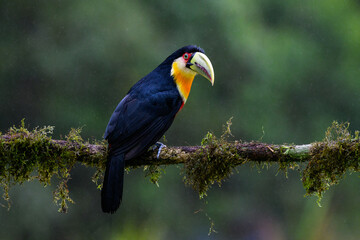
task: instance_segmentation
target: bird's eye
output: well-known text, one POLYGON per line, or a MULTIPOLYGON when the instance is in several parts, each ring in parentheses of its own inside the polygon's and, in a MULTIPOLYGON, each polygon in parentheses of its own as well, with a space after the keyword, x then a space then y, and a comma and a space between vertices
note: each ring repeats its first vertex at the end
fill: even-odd
POLYGON ((191 55, 187 53, 186 52, 183 56, 184 60, 188 60, 191 55))

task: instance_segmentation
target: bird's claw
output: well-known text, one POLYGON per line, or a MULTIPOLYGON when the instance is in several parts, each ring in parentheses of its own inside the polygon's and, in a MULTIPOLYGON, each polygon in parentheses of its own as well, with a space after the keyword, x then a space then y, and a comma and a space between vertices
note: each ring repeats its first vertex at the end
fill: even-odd
POLYGON ((157 155, 157 159, 159 159, 160 154, 163 147, 166 147, 166 145, 160 142, 156 142, 153 147, 153 150, 155 150, 157 146, 158 150, 157 155))

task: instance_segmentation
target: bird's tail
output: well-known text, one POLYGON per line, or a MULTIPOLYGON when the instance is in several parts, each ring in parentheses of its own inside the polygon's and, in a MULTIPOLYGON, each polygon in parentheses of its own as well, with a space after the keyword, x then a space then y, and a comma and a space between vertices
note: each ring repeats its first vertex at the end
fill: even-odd
POLYGON ((101 194, 101 201, 102 211, 108 213, 114 213, 118 209, 120 205, 122 200, 123 188, 124 170, 125 164, 124 155, 123 153, 119 154, 109 152, 107 163, 101 194))

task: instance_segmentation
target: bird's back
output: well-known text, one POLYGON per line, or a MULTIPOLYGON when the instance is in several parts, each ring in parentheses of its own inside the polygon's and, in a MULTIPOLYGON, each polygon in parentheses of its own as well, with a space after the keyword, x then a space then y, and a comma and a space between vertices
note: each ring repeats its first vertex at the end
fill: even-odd
POLYGON ((182 104, 182 100, 180 95, 172 78, 169 74, 165 74, 160 66, 135 84, 124 98, 119 104, 111 117, 105 132, 104 138, 108 140, 110 147, 110 152, 112 148, 117 152, 125 153, 125 159, 130 159, 139 156, 151 146, 156 143, 170 126, 173 121, 176 114, 179 110, 182 104))

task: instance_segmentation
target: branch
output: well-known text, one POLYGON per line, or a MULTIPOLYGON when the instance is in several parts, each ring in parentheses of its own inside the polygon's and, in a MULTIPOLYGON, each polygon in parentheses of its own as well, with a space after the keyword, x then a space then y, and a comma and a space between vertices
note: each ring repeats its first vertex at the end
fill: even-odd
MULTIPOLYGON (((200 153, 205 151, 210 153, 209 158, 217 157, 221 156, 225 158, 232 156, 236 156, 234 160, 238 165, 242 164, 245 157, 247 161, 262 162, 277 162, 281 159, 287 162, 302 162, 310 159, 310 151, 313 144, 299 145, 277 145, 257 142, 245 143, 236 142, 228 142, 214 146, 206 145, 208 146, 164 146, 157 158, 158 149, 149 149, 149 152, 138 158, 126 162, 126 167, 138 167, 148 165, 170 165, 187 163, 187 161, 193 161, 202 157, 200 153)), ((75 152, 73 159, 87 165, 92 166, 97 162, 104 162, 107 155, 107 146, 103 143, 99 144, 81 143, 76 141, 58 140, 54 140, 50 139, 47 143, 49 150, 47 154, 49 158, 53 158, 57 156, 59 152, 75 152)), ((20 134, 16 135, 4 135, 0 137, 3 149, 2 154, 9 156, 13 154, 14 146, 14 142, 19 141, 22 143, 22 148, 27 150, 24 152, 18 152, 18 154, 33 154, 35 151, 28 151, 35 147, 33 142, 34 138, 31 134, 23 135, 20 134)))
MULTIPOLYGON (((299 163, 308 162, 302 173, 302 181, 308 194, 317 194, 320 198, 323 192, 328 189, 330 185, 338 183, 346 171, 359 171, 359 155, 360 151, 358 133, 353 136, 348 132, 348 124, 339 124, 335 122, 332 127, 327 130, 325 141, 302 145, 279 145, 256 142, 245 143, 237 141, 227 141, 226 136, 230 134, 230 129, 231 121, 220 138, 216 138, 212 133, 207 133, 200 146, 184 146, 164 147, 157 159, 157 149, 151 149, 141 157, 126 162, 127 167, 134 168, 145 166, 151 181, 157 182, 161 172, 159 166, 164 165, 183 164, 184 182, 198 191, 201 197, 205 196, 208 189, 216 182, 220 185, 222 181, 230 176, 233 172, 234 168, 250 161, 256 164, 265 164, 278 163, 279 169, 286 172, 289 168, 299 168, 299 163)), ((86 166, 95 167, 96 171, 93 178, 94 183, 101 182, 103 172, 106 164, 107 150, 105 141, 92 143, 83 140, 80 135, 80 129, 72 129, 64 140, 52 140, 51 135, 54 127, 37 128, 31 131, 27 130, 23 122, 19 128, 13 127, 5 134, 0 136, 0 183, 4 190, 3 199, 9 200, 8 190, 13 185, 37 178, 44 186, 49 185, 53 176, 59 178, 58 186, 54 193, 54 200, 61 204, 61 211, 65 211, 67 207, 66 202, 71 200, 66 184, 70 177, 70 172, 75 163, 79 162, 86 166)))

